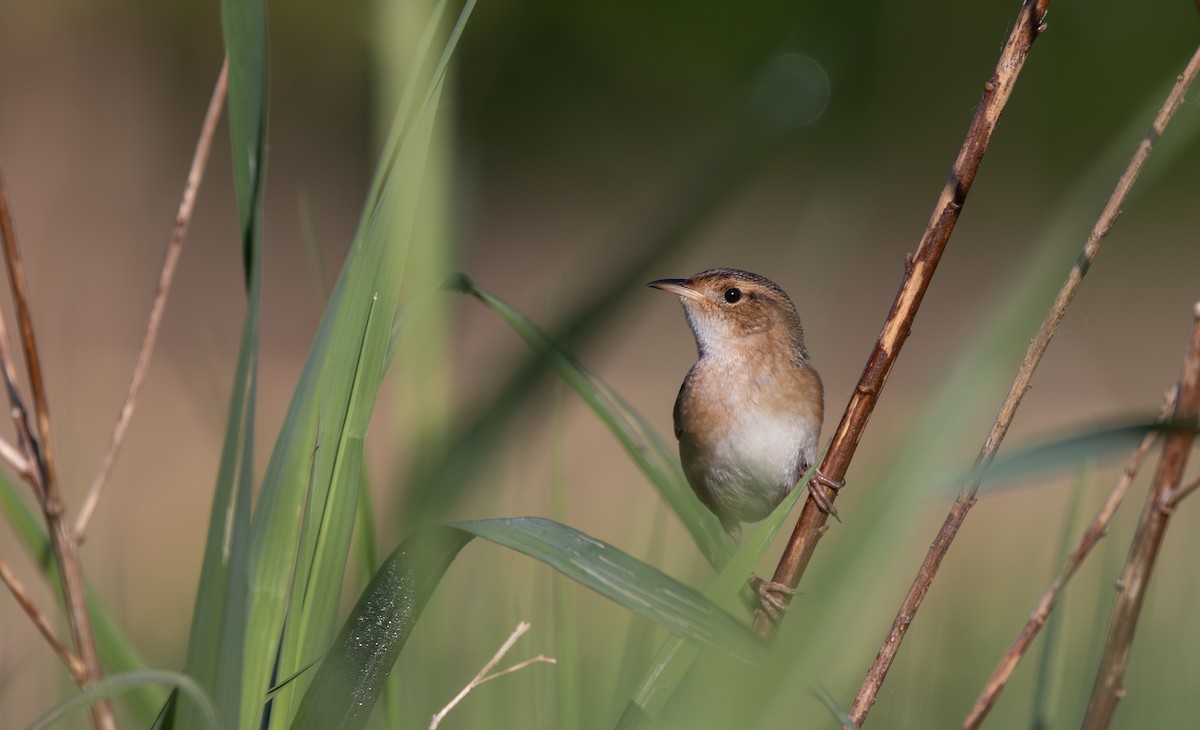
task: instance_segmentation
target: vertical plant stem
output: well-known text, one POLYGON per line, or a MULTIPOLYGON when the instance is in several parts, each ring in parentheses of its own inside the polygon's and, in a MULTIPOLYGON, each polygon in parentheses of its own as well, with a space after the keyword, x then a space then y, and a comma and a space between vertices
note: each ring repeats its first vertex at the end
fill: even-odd
MULTIPOLYGON (((1061 591, 1106 532, 1108 526, 1139 472, 1159 434, 1155 431, 1146 435, 1128 461, 1119 479, 1100 510, 1085 530, 1050 587, 1046 590, 1012 646, 1001 659, 962 726, 962 730, 973 730, 979 727, 997 701, 1012 673, 1046 623, 1061 591)), ((1164 421, 1175 408, 1178 389, 1173 387, 1166 396, 1159 418, 1164 421)))
POLYGON ((12 571, 6 560, 0 555, 0 579, 9 589, 14 598, 55 653, 61 659, 76 682, 80 682, 83 675, 83 666, 81 661, 59 637, 45 615, 35 604, 22 583, 12 571))
MULTIPOLYGON (((35 477, 35 486, 47 525, 53 552, 59 571, 65 607, 75 650, 83 666, 81 687, 86 688, 99 680, 102 674, 91 621, 87 608, 74 531, 68 519, 57 481, 45 385, 33 331, 24 272, 17 246, 6 191, 0 176, 0 234, 19 323, 26 363, 35 404, 36 436, 29 427, 28 418, 17 389, 11 350, 4 333, 0 356, 3 360, 4 375, 13 415, 35 477)), ((93 726, 101 730, 112 730, 116 727, 111 702, 104 700, 91 706, 89 710, 93 726)))
MULTIPOLYGON (((1173 493, 1180 483, 1195 437, 1195 429, 1176 429, 1166 436, 1162 455, 1132 543, 1128 561, 1117 584, 1118 594, 1115 602, 1104 652, 1082 726, 1083 730, 1101 730, 1108 727, 1119 701, 1124 695, 1123 680, 1132 648, 1132 642, 1155 561, 1174 507, 1171 501, 1173 493)), ((1200 413, 1200 301, 1192 309, 1195 320, 1187 356, 1179 383, 1179 397, 1172 419, 1179 424, 1195 424, 1200 413)))
POLYGON ((219 73, 202 126, 178 210, 174 230, 168 246, 146 329, 127 392, 99 469, 89 488, 76 522, 75 531, 78 540, 82 541, 89 523, 99 502, 102 490, 131 423, 139 392, 150 364, 174 274, 182 251, 184 237, 191 219, 198 190, 204 174, 215 130, 219 121, 228 82, 228 58, 226 58, 219 73))
POLYGON ((1158 138, 1178 107, 1200 64, 1200 48, 1157 114, 1150 130, 1140 144, 1093 227, 1079 258, 1070 271, 1037 334, 1031 342, 1019 370, 977 458, 972 478, 962 489, 939 530, 900 608, 889 632, 852 705, 851 716, 860 726, 867 714, 910 626, 951 544, 974 503, 985 470, 991 464, 1025 394, 1030 387, 1033 375, 1083 279, 1120 214, 1122 206, 1158 138))
POLYGON ((43 484, 49 500, 51 489, 57 494, 57 475, 47 397, 39 353, 34 335, 25 275, 17 244, 6 192, 0 179, 0 217, 3 221, 3 245, 10 285, 16 309, 18 324, 33 401, 37 436, 40 454, 39 463, 43 484))
MULTIPOLYGON (((910 332, 912 323, 972 186, 996 125, 1033 43, 1042 31, 1049 0, 1025 0, 993 74, 985 84, 983 96, 915 254, 906 257, 904 279, 877 341, 820 467, 820 473, 835 482, 843 479, 892 367, 910 332)), ((810 497, 805 504, 773 577, 774 581, 795 588, 826 528, 827 516, 810 497)), ((754 628, 761 636, 774 634, 775 624, 760 611, 756 616, 754 628)), ((809 489, 825 489, 813 480, 809 489)))

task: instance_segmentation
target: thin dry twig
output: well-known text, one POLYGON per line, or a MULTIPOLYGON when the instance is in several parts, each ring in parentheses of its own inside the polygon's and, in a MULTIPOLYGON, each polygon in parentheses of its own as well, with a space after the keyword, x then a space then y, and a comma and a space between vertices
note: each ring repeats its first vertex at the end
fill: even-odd
POLYGON ((53 650, 65 664, 76 683, 81 683, 84 670, 82 662, 58 636, 49 621, 32 600, 22 583, 12 571, 6 560, 0 555, 0 580, 7 586, 17 602, 53 650))
POLYGON ((452 709, 460 702, 476 687, 486 682, 519 670, 536 663, 556 663, 556 659, 542 655, 535 656, 498 672, 491 673, 494 668, 507 653, 521 636, 529 630, 531 626, 528 622, 521 621, 492 658, 462 690, 447 705, 434 715, 429 726, 429 730, 435 730, 452 709))
MULTIPOLYGON (((16 385, 15 367, 6 329, 0 326, 0 357, 5 385, 21 444, 31 468, 29 474, 43 512, 59 574, 73 644, 83 668, 80 686, 85 689, 100 679, 102 673, 90 616, 87 608, 82 575, 73 528, 68 520, 56 478, 45 389, 33 329, 23 268, 18 250, 5 187, 0 176, 0 235, 21 330, 25 359, 34 396, 38 430, 36 436, 30 427, 28 416, 16 385)), ((111 702, 104 700, 89 706, 89 712, 93 726, 101 730, 116 730, 111 702)))
MULTIPOLYGON (((1105 649, 1082 726, 1083 730, 1101 730, 1108 727, 1119 700, 1124 696, 1123 679, 1132 648, 1132 642, 1150 578, 1170 517, 1175 510, 1169 501, 1180 483, 1196 435, 1194 429, 1177 429, 1165 437, 1162 455, 1133 539, 1127 563, 1117 583, 1118 592, 1113 609, 1105 649)), ((1179 395, 1173 418, 1176 423, 1195 423, 1200 415, 1200 301, 1193 308, 1194 323, 1186 359, 1179 383, 1179 395)))
MULTIPOLYGON (((912 323, 972 186, 996 125, 1033 43, 1044 28, 1042 22, 1050 0, 1025 0, 993 74, 985 84, 983 95, 954 164, 915 254, 906 257, 904 279, 880 334, 820 467, 820 473, 833 482, 842 481, 892 367, 910 332, 912 323)), ((827 515, 811 497, 806 501, 772 580, 795 589, 826 527, 827 515)), ((775 624, 761 611, 756 614, 754 628, 760 635, 769 636, 775 631, 775 624)), ((815 480, 809 483, 810 490, 824 490, 815 480)))
POLYGON ((191 219, 199 187, 203 178, 213 139, 227 90, 228 72, 228 58, 226 58, 219 73, 201 129, 177 213, 174 230, 167 249, 142 344, 134 368, 128 390, 112 432, 108 448, 103 456, 99 469, 88 490, 75 525, 76 538, 82 542, 89 523, 99 503, 102 491, 130 425, 139 393, 152 357, 174 274, 183 249, 183 241, 191 219))
POLYGON ((7 463, 20 478, 25 479, 31 479, 30 463, 23 454, 22 450, 14 446, 4 439, 0 438, 0 459, 7 463))
POLYGON ((878 654, 868 673, 851 709, 851 715, 860 726, 868 712, 910 626, 952 542, 975 501, 984 471, 991 463, 1031 382, 1033 375, 1083 279, 1120 214, 1122 206, 1158 138, 1178 107, 1200 61, 1199 50, 1170 94, 1119 180, 1104 209, 1091 230, 1080 257, 1070 271, 1039 331, 1028 347, 1025 357, 977 458, 972 478, 961 490, 937 534, 878 654))
MULTIPOLYGON (((1012 673, 1048 620, 1050 614, 1056 605, 1059 594, 1106 532, 1108 526, 1159 436, 1158 430, 1146 435, 1130 457, 1116 484, 1101 508, 1085 530, 1055 579, 1043 594, 1034 610, 1012 646, 1001 659, 962 726, 963 730, 978 728, 997 701, 1012 673)), ((1160 422, 1168 417, 1175 405, 1179 388, 1173 387, 1166 395, 1159 416, 1160 422)))
POLYGON ((975 501, 984 471, 992 461, 1032 380, 1033 375, 1083 279, 1120 214, 1122 206, 1158 138, 1178 107, 1200 63, 1200 49, 1183 74, 1156 117, 1150 130, 1140 144, 1092 229, 1079 258, 1070 271, 1037 334, 1031 342, 1019 370, 977 458, 972 478, 961 490, 937 534, 878 654, 868 673, 851 709, 852 718, 860 725, 868 712, 910 626, 952 542, 975 501))

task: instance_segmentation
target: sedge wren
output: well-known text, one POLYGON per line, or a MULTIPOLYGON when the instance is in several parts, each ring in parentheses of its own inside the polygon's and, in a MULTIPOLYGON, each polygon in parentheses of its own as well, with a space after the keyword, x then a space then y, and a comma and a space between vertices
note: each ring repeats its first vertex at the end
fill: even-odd
MULTIPOLYGON (((685 476, 701 502, 716 514, 725 530, 737 541, 741 522, 757 522, 767 517, 815 463, 823 415, 823 386, 805 348, 802 323, 791 300, 779 286, 762 276, 736 269, 720 268, 699 273, 688 279, 661 279, 648 285, 679 296, 700 353, 684 380, 674 406, 674 429, 685 476)), ((785 606, 776 593, 795 593, 782 585, 751 579, 766 611, 774 617, 785 606)), ((832 512, 832 505, 824 494, 811 489, 814 500, 825 512, 832 512)), ((835 489, 840 486, 816 474, 814 481, 835 489)))

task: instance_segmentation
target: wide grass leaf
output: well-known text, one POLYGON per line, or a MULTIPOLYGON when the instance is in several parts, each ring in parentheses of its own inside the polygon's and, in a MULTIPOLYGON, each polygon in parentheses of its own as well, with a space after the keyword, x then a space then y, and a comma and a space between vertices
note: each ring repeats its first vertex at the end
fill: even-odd
POLYGON ((191 704, 197 707, 206 730, 221 730, 215 712, 210 700, 199 685, 189 676, 164 670, 142 670, 109 675, 52 708, 28 726, 28 730, 42 730, 56 724, 72 712, 89 706, 103 699, 111 698, 149 684, 165 684, 175 687, 167 707, 177 704, 180 693, 188 698, 184 705, 191 704))
POLYGON ((526 517, 452 523, 452 526, 525 554, 547 564, 573 580, 598 592, 622 606, 659 624, 669 631, 697 645, 721 650, 749 662, 764 659, 766 645, 735 617, 699 592, 609 544, 562 524, 544 518, 526 517))
POLYGON ((452 561, 473 536, 462 531, 445 528, 430 528, 410 536, 384 562, 364 591, 320 667, 302 701, 292 724, 293 729, 327 730, 364 727, 381 692, 388 675, 439 581, 452 561))
POLYGON ((364 727, 388 675, 434 589, 458 552, 474 537, 481 537, 542 561, 568 577, 695 644, 731 654, 741 660, 754 662, 766 659, 767 645, 732 615, 697 591, 604 542, 549 519, 527 517, 460 522, 423 530, 408 538, 385 562, 358 601, 315 676, 292 725, 292 730, 353 730, 364 727))

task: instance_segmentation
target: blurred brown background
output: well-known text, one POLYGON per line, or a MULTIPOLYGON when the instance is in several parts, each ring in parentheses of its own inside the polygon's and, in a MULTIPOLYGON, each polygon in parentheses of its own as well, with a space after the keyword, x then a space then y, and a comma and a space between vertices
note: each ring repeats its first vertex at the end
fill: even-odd
MULTIPOLYGON (((832 431, 895 293, 905 252, 914 249, 1019 3, 720 3, 482 1, 464 35, 443 113, 451 248, 414 265, 409 291, 431 290, 450 270, 463 270, 546 327, 563 320, 649 245, 660 222, 695 203, 694 188, 755 145, 763 111, 748 99, 772 58, 804 53, 825 67, 833 94, 823 118, 775 143, 715 205, 700 206, 697 223, 645 280, 732 265, 769 275, 793 295, 827 389, 826 435, 832 431)), ((0 1, 0 161, 24 254, 49 386, 63 486, 74 510, 100 459, 129 377, 200 122, 222 56, 218 3, 22 3, 0 1)), ((1026 301, 1039 318, 1158 103, 1197 41, 1197 16, 1190 3, 1056 3, 1003 118, 972 195, 850 475, 843 513, 852 521, 861 479, 924 409, 965 347, 1006 303, 1026 301), (1051 244, 1044 287, 1026 289, 1019 272, 1051 244)), ((153 666, 181 666, 244 306, 227 137, 221 129, 139 410, 83 553, 89 580, 153 666)), ((271 88, 258 457, 264 464, 322 307, 303 239, 313 234, 331 278, 353 232, 398 74, 389 65, 423 21, 419 7, 306 2, 271 4, 271 88)), ((1200 285, 1197 107, 1191 98, 1095 265, 1041 369, 1008 443, 1017 444, 1151 413, 1177 374, 1200 285)), ((526 352, 514 335, 474 302, 447 297, 445 400, 446 413, 414 413, 402 384, 380 403, 369 451, 381 513, 397 504, 418 432, 462 419, 526 352)), ((695 350, 676 302, 646 289, 607 302, 605 322, 576 348, 578 356, 670 437, 670 406, 695 350)), ((595 418, 568 396, 562 450, 571 524, 637 552, 655 521, 655 497, 595 418)), ((547 514, 557 425, 549 386, 519 412, 510 440, 454 515, 547 514)), ((67 679, 7 593, 0 600, 0 726, 21 725, 67 693, 67 679)), ((978 507, 957 549, 1004 576, 1027 558, 995 551, 996 530, 1057 517, 1065 490, 1051 487, 1002 492, 978 507)), ((974 416, 936 471, 969 465, 1037 320, 994 364, 1005 377, 981 379, 974 416)), ((0 546, 48 610, 53 600, 10 530, 2 528, 0 546)), ((910 553, 897 555, 897 581, 907 580, 945 507, 935 501, 910 553)), ((382 548, 396 544, 399 518, 380 524, 382 548)), ((1195 509, 1186 504, 1176 529, 1195 531, 1195 509)))

